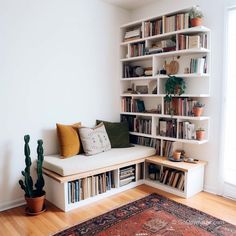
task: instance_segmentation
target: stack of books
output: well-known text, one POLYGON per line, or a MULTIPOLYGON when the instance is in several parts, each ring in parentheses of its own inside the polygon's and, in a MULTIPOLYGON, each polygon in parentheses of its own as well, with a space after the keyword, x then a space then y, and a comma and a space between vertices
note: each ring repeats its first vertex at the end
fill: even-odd
POLYGON ((114 181, 113 172, 111 171, 109 172, 104 173, 94 176, 92 176, 85 178, 73 181, 68 182, 68 204, 78 202, 84 199, 103 193, 115 187, 114 185, 114 181))
POLYGON ((141 37, 141 27, 139 27, 134 29, 133 29, 129 31, 125 32, 124 40, 125 42, 130 41, 137 39, 140 39, 141 37))
POLYGON ((120 169, 120 187, 128 184, 134 181, 135 181, 135 166, 131 166, 127 167, 120 169))
POLYGON ((188 121, 181 121, 183 122, 179 122, 179 138, 182 139, 187 139, 191 140, 196 139, 195 129, 195 125, 188 121))
POLYGON ((180 191, 184 191, 184 173, 179 171, 173 170, 175 169, 166 168, 162 173, 160 177, 159 181, 164 184, 172 187, 175 188, 179 189, 180 191))

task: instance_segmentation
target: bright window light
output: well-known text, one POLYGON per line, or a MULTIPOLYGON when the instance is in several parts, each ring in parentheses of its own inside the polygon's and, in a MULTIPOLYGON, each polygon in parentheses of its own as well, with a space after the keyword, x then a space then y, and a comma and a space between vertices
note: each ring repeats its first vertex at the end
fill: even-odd
POLYGON ((227 44, 227 64, 226 68, 227 70, 226 93, 225 116, 225 120, 223 126, 225 126, 224 155, 224 181, 231 184, 236 185, 236 8, 228 10, 228 21, 227 44))

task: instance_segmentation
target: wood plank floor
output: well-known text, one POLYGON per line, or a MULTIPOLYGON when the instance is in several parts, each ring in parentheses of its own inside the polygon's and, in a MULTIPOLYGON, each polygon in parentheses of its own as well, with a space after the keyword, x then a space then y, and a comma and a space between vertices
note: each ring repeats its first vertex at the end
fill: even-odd
POLYGON ((47 211, 40 215, 32 217, 24 215, 24 206, 5 211, 0 213, 0 235, 3 236, 45 235, 49 235, 78 223, 94 217, 125 204, 146 196, 147 195, 154 192, 161 194, 173 200, 205 212, 207 213, 236 225, 236 202, 219 196, 203 192, 189 199, 184 199, 161 191, 145 185, 143 185, 124 192, 83 207, 72 211, 68 213, 63 212, 51 204, 47 203, 47 211))

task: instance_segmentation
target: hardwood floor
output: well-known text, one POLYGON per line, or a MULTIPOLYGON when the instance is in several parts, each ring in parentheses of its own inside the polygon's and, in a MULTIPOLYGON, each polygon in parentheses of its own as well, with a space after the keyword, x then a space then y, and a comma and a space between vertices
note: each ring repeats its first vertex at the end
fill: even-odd
POLYGON ((0 235, 3 236, 45 235, 49 235, 78 223, 94 217, 125 204, 133 201, 154 192, 161 194, 175 201, 200 210, 236 225, 236 202, 219 196, 203 192, 189 199, 184 199, 161 191, 145 185, 143 185, 97 202, 66 213, 63 212, 51 204, 47 203, 47 211, 40 215, 32 217, 24 215, 24 206, 5 211, 0 213, 0 235))

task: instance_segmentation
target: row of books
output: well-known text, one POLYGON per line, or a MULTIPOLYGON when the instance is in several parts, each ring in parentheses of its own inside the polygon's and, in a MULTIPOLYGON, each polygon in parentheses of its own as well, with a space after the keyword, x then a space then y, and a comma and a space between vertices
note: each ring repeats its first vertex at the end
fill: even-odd
POLYGON ((176 188, 182 191, 184 191, 184 179, 185 177, 183 172, 177 171, 173 169, 167 168, 161 173, 159 181, 164 184, 170 186, 174 188, 176 188))
POLYGON ((94 176, 92 176, 85 178, 73 181, 68 182, 68 203, 74 203, 93 196, 106 192, 107 190, 111 190, 111 188, 115 187, 114 184, 114 180, 113 173, 112 171, 94 176))
POLYGON ((163 26, 162 19, 157 19, 159 20, 149 21, 144 22, 144 37, 146 37, 162 34, 163 32, 163 26))
POLYGON ((172 32, 174 31, 181 30, 189 28, 189 13, 180 13, 182 14, 178 14, 170 16, 163 16, 164 33, 172 32))
POLYGON ((121 169, 120 170, 120 187, 128 184, 134 181, 135 181, 135 166, 128 166, 130 167, 125 167, 121 169))
POLYGON ((137 132, 147 134, 151 134, 152 132, 152 121, 149 117, 149 119, 138 118, 134 118, 134 132, 137 132))
POLYGON ((189 139, 191 140, 196 138, 195 131, 195 124, 190 123, 192 122, 186 121, 182 121, 184 122, 179 122, 179 138, 182 139, 189 139))
POLYGON ((207 73, 207 64, 206 57, 201 57, 203 58, 192 58, 190 61, 190 73, 207 73))
POLYGON ((194 106, 197 102, 197 101, 190 98, 173 98, 171 102, 169 102, 165 101, 164 108, 164 114, 169 115, 173 114, 170 112, 174 111, 174 115, 183 116, 191 116, 193 115, 192 110, 194 106))
POLYGON ((151 134, 152 130, 152 122, 151 118, 145 118, 133 116, 128 116, 124 115, 120 117, 122 122, 127 122, 129 125, 129 131, 143 133, 147 134, 151 134))
POLYGON ((133 29, 125 32, 124 39, 125 43, 127 41, 129 41, 141 38, 142 37, 141 28, 142 27, 138 27, 138 28, 133 29))
POLYGON ((124 97, 126 98, 122 98, 121 108, 123 112, 145 112, 145 108, 144 101, 143 101, 139 99, 133 99, 129 97, 124 97))
POLYGON ((130 47, 130 57, 134 57, 141 56, 145 55, 145 43, 138 43, 136 44, 132 44, 130 47))
POLYGON ((162 149, 163 148, 162 150, 163 156, 168 157, 170 157, 172 155, 173 151, 174 142, 170 141, 163 141, 163 145, 162 149))
POLYGON ((155 148, 156 152, 157 156, 158 155, 162 154, 160 152, 161 144, 161 140, 153 138, 143 137, 138 136, 136 140, 135 139, 135 143, 141 145, 155 148))
POLYGON ((178 36, 178 49, 180 50, 196 48, 200 49, 201 48, 207 48, 207 34, 193 35, 185 35, 181 34, 179 35, 178 36))
POLYGON ((163 118, 159 119, 159 134, 160 136, 171 137, 176 138, 177 132, 177 123, 176 119, 166 119, 163 118))

